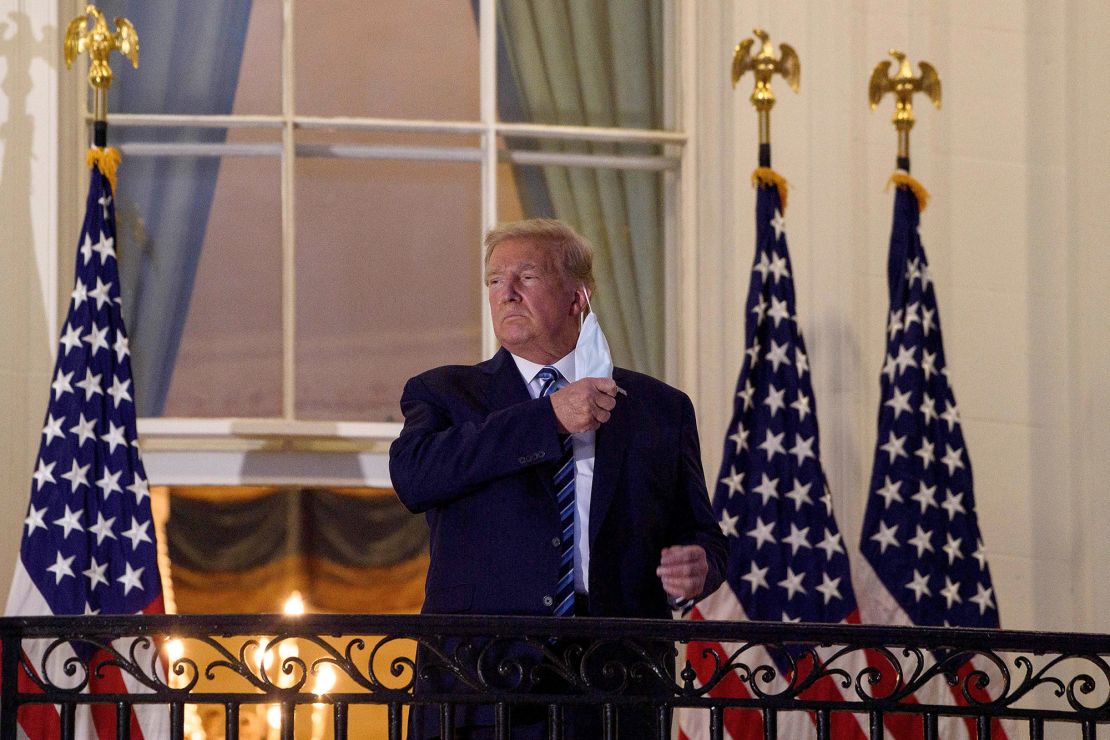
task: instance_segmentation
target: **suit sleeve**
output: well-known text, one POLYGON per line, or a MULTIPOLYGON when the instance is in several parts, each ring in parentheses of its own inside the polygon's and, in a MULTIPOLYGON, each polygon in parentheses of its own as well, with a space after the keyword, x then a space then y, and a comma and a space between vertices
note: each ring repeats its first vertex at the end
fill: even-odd
POLYGON ((549 398, 530 400, 494 411, 479 422, 467 421, 456 424, 450 412, 451 402, 431 390, 420 376, 407 382, 401 400, 401 408, 405 421, 400 436, 391 444, 389 460, 390 475, 397 495, 404 505, 416 514, 472 493, 491 480, 521 472, 525 468, 558 459, 561 449, 555 417, 549 398))
POLYGON ((700 446, 694 410, 690 399, 683 394, 682 401, 682 422, 680 434, 681 458, 679 462, 682 491, 685 495, 684 508, 687 513, 682 530, 678 535, 678 543, 700 545, 706 552, 708 571, 703 591, 695 600, 703 598, 714 592, 725 579, 727 564, 727 540, 721 531, 709 501, 701 459, 700 446))

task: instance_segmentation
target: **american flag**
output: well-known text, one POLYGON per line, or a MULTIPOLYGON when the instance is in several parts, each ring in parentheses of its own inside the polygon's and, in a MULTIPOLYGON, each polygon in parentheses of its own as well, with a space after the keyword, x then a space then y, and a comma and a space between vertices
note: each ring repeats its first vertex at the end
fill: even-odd
MULTIPOLYGON (((864 622, 924 626, 999 627, 997 604, 974 504, 971 464, 962 431, 955 398, 947 374, 936 296, 919 232, 919 201, 914 189, 924 190, 906 174, 898 172, 888 267, 890 301, 874 463, 860 545, 863 561, 857 564, 856 573, 861 595, 860 611, 864 622)), ((974 725, 953 718, 941 734, 945 737, 975 737, 974 725)), ((958 691, 946 698, 947 689, 938 683, 938 690, 917 698, 932 703, 963 702, 958 691)), ((964 677, 972 670, 971 662, 960 668, 964 677)), ((1005 737, 998 725, 993 737, 1005 737)))
MULTIPOLYGON (((115 211, 111 186, 101 167, 113 167, 119 156, 112 150, 93 150, 91 178, 84 223, 78 242, 75 285, 60 339, 18 559, 6 611, 6 615, 69 615, 159 613, 164 612, 148 484, 139 451, 128 341, 122 318, 115 244, 115 211)), ((20 712, 20 728, 29 737, 58 737, 59 716, 53 705, 29 705, 20 712)), ((115 737, 115 706, 103 705, 78 710, 78 737, 115 737)), ((57 685, 67 686, 60 663, 74 655, 94 667, 105 657, 76 642, 67 649, 55 651, 46 669, 57 685)), ((105 667, 93 674, 90 692, 135 692, 139 687, 116 668, 105 667)), ((143 709, 132 720, 132 737, 164 735, 165 710, 154 716, 143 709)), ((41 672, 42 644, 25 642, 25 656, 33 670, 41 672)), ((21 691, 37 691, 32 682, 21 675, 21 691)))
MULTIPOLYGON (((692 611, 693 619, 805 622, 858 622, 858 616, 847 554, 834 514, 821 463, 817 418, 808 356, 796 314, 792 267, 787 248, 782 202, 777 187, 765 182, 757 188, 755 257, 746 308, 746 344, 713 503, 721 528, 729 539, 730 551, 726 584, 692 611)), ((724 728, 733 739, 763 737, 762 720, 757 711, 726 711, 724 728)), ((806 737, 814 733, 810 718, 803 713, 790 713, 779 720, 779 737, 806 737)), ((681 734, 690 739, 707 736, 705 713, 684 711, 680 719, 681 734)), ((836 738, 865 738, 855 716, 834 714, 833 731, 836 738)), ((702 651, 723 646, 690 644, 686 655, 704 682, 711 666, 702 651)), ((749 692, 740 681, 732 677, 713 692, 747 699, 749 692)), ((831 680, 819 682, 806 698, 837 698, 839 690, 831 680)), ((771 658, 764 654, 760 663, 770 664, 771 658)))

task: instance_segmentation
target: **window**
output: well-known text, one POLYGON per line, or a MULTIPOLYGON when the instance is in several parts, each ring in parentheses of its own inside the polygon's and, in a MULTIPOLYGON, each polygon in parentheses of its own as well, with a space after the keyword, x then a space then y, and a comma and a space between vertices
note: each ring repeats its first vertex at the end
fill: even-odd
POLYGON ((273 419, 250 427, 294 436, 389 436, 385 423, 400 422, 397 402, 405 378, 437 364, 479 361, 497 346, 487 324, 481 278, 481 234, 496 222, 539 215, 561 217, 589 236, 598 248, 598 313, 620 364, 663 376, 666 370, 665 297, 669 291, 666 255, 675 253, 678 172, 686 136, 673 130, 673 4, 667 0, 559 3, 508 1, 233 0, 200 4, 105 0, 104 14, 132 18, 143 46, 139 71, 117 64, 110 102, 110 141, 124 152, 118 197, 122 280, 144 433, 235 434, 232 422, 158 422, 154 419, 273 419))

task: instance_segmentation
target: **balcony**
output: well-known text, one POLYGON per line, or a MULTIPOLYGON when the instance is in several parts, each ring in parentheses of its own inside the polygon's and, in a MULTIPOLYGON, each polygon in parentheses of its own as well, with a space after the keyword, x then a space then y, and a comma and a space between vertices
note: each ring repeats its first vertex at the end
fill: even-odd
MULTIPOLYGON (((15 740, 20 722, 34 705, 57 704, 60 736, 74 738, 81 705, 101 706, 109 717, 126 718, 138 705, 157 705, 173 739, 188 737, 186 715, 200 706, 217 713, 226 738, 239 738, 240 713, 266 706, 276 738, 403 737, 406 711, 417 706, 445 738, 454 737, 456 720, 483 705, 498 738, 509 738, 522 717, 537 717, 550 738, 562 738, 569 711, 592 713, 603 738, 621 737, 621 718, 632 709, 649 720, 649 735, 666 740, 681 709, 683 728, 701 722, 706 737, 722 738, 740 728, 757 728, 764 738, 789 737, 839 738, 846 721, 871 737, 945 737, 946 723, 967 724, 970 736, 1049 737, 1095 738, 1099 726, 1110 723, 1110 636, 985 630, 791 624, 552 618, 309 614, 295 617, 271 615, 29 618, 0 618, 2 649, 0 739, 15 740), (129 689, 119 692, 122 682, 105 679, 118 670, 129 689), (420 646, 421 664, 414 663, 415 646, 420 646)), ((129 738, 129 722, 115 736, 129 738)))

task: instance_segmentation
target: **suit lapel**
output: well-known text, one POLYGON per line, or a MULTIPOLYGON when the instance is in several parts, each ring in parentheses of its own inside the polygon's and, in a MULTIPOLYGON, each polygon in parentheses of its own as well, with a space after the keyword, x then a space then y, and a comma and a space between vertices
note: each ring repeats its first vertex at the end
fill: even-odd
POLYGON ((620 472, 627 452, 632 412, 631 404, 639 402, 624 396, 618 396, 616 405, 609 420, 597 430, 595 440, 595 458, 589 518, 589 540, 592 547, 616 492, 620 472))
POLYGON ((507 350, 501 348, 491 359, 481 364, 482 371, 488 376, 485 389, 489 411, 496 411, 531 399, 528 389, 515 363, 507 350))
MULTIPOLYGON (((491 359, 481 365, 483 372, 487 374, 486 394, 489 412, 493 412, 520 403, 533 400, 516 364, 507 350, 501 348, 491 359)), ((553 466, 541 465, 532 467, 530 472, 537 477, 544 490, 550 495, 553 508, 555 495, 553 478, 555 473, 553 466)))

